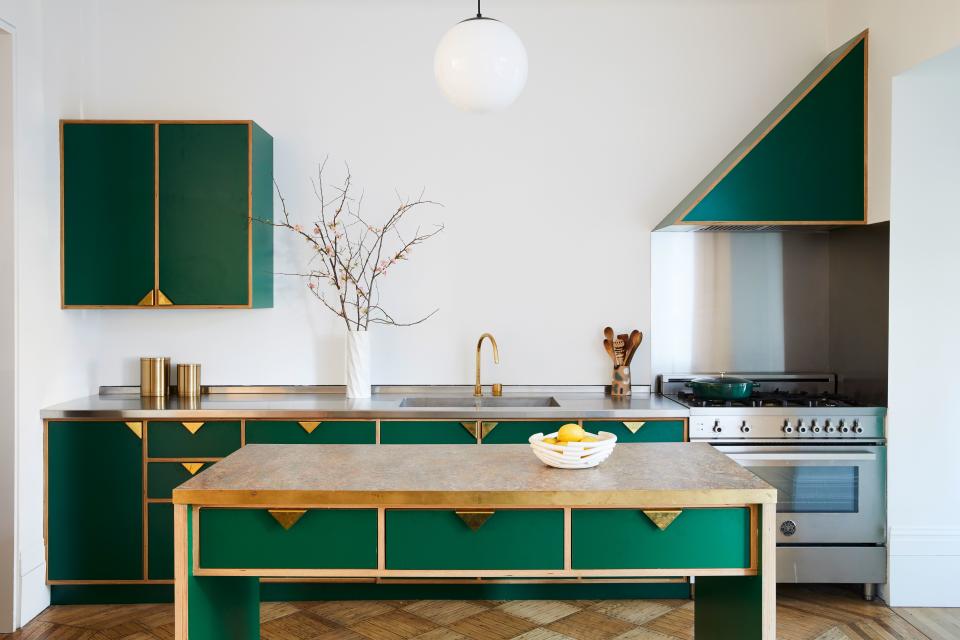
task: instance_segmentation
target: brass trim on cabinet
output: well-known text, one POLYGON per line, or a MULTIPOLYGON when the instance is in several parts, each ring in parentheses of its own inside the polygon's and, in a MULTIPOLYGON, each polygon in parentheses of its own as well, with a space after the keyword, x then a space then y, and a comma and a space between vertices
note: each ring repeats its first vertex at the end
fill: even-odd
POLYGON ((286 530, 288 530, 296 524, 302 517, 306 513, 306 509, 267 509, 268 513, 286 530))
POLYGON ((636 434, 641 428, 645 426, 646 422, 644 421, 624 421, 623 424, 632 434, 636 434))
POLYGON ((313 432, 321 423, 320 421, 301 421, 297 423, 303 428, 303 430, 308 434, 312 434, 313 432))
POLYGON ((464 421, 466 422, 461 422, 461 424, 465 430, 466 430, 477 440, 479 432, 478 421, 464 421))
POLYGON ((497 427, 499 423, 495 421, 480 421, 480 427, 481 439, 485 438, 497 427))
POLYGON ((168 298, 163 292, 158 289, 157 292, 157 299, 158 297, 157 304, 159 306, 172 306, 174 305, 173 301, 168 298))
POLYGON ((474 511, 458 510, 454 513, 473 531, 477 531, 483 526, 490 517, 494 515, 495 511, 491 510, 479 511, 474 511))
POLYGON ((194 475, 203 467, 205 463, 201 462, 182 462, 181 465, 191 474, 189 475, 194 475))
POLYGON ((181 422, 182 426, 187 429, 190 433, 194 435, 204 426, 205 422, 181 422))
POLYGON ((664 531, 671 525, 682 512, 682 509, 677 509, 673 510, 642 510, 642 512, 659 530, 664 531))
POLYGON ((143 422, 125 422, 125 424, 138 438, 143 439, 143 422))
POLYGON ((155 304, 154 290, 152 288, 137 304, 137 306, 154 306, 155 304))

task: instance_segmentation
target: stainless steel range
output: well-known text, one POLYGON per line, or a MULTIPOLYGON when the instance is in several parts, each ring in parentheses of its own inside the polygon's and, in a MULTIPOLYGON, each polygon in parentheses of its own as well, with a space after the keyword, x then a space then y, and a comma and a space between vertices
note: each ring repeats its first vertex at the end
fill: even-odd
POLYGON ((885 408, 862 406, 838 394, 835 374, 739 374, 760 384, 749 399, 736 401, 705 401, 695 398, 684 383, 703 374, 673 374, 660 376, 659 392, 690 408, 690 440, 708 442, 778 489, 777 582, 806 583, 864 583, 864 597, 873 599, 876 585, 886 581, 886 459, 884 429, 885 408))

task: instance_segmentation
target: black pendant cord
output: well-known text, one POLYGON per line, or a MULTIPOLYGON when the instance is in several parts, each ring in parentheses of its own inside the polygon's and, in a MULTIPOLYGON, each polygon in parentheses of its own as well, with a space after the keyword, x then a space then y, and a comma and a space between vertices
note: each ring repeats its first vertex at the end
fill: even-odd
POLYGON ((477 0, 477 18, 482 18, 480 4, 481 4, 481 0, 477 0))

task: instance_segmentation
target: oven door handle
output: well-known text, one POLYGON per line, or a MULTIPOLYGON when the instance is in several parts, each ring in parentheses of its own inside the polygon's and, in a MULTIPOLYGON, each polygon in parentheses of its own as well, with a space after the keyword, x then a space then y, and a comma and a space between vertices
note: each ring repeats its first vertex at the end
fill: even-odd
POLYGON ((837 460, 864 461, 876 461, 876 454, 864 452, 860 453, 851 452, 845 453, 836 452, 826 453, 798 453, 787 452, 783 453, 727 453, 730 458, 736 461, 822 461, 827 462, 837 460))

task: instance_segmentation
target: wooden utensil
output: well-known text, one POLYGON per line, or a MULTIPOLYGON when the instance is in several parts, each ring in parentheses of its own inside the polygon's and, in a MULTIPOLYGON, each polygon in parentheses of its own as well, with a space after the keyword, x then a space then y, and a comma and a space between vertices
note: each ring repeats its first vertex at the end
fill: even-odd
POLYGON ((616 357, 613 348, 612 342, 608 339, 604 338, 603 343, 605 349, 613 361, 616 362, 616 357))
POLYGON ((611 345, 613 344, 615 338, 614 334, 614 330, 609 326, 604 328, 604 337, 610 341, 611 345))
POLYGON ((619 334, 613 342, 614 352, 616 356, 615 363, 619 366, 626 364, 627 346, 627 342, 630 337, 626 334, 619 334))
POLYGON ((633 356, 641 343, 643 338, 643 333, 637 330, 633 330, 628 338, 627 353, 625 362, 628 366, 632 361, 633 356))

